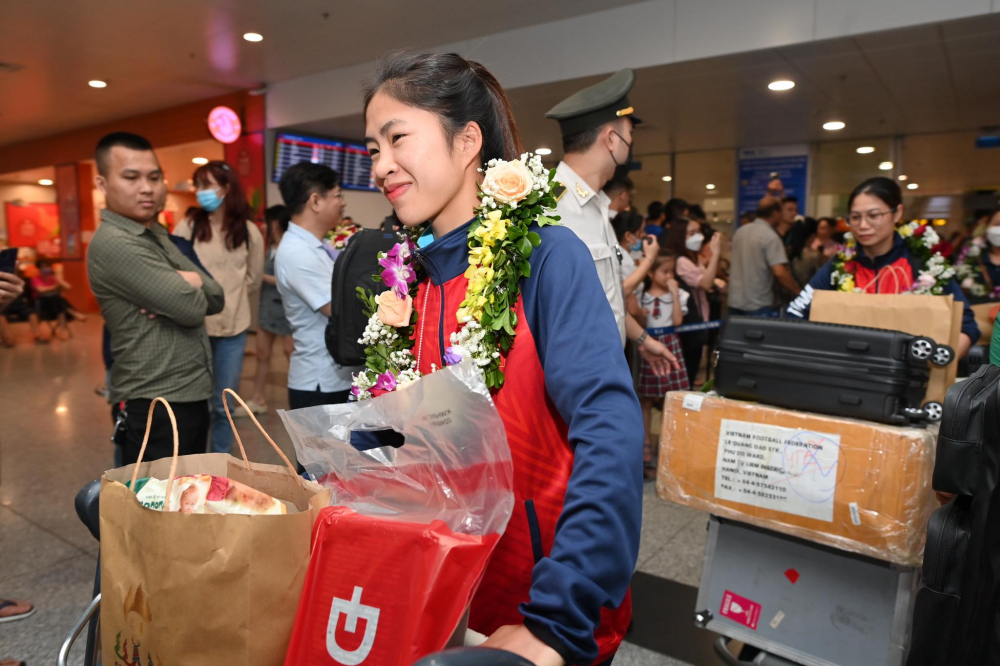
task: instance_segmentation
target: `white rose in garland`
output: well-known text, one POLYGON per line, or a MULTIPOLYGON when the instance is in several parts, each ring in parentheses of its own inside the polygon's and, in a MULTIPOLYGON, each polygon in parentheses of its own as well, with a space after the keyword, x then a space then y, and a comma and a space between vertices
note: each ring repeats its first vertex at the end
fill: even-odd
POLYGON ((499 203, 506 204, 520 201, 526 197, 532 190, 534 182, 533 174, 521 160, 514 160, 509 162, 502 162, 491 164, 485 174, 481 189, 484 194, 499 203))

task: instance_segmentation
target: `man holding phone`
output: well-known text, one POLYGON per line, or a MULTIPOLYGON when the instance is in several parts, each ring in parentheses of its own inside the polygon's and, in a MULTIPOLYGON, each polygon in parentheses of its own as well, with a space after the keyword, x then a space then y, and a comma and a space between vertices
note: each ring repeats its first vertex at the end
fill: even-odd
MULTIPOLYGON (((97 167, 96 186, 106 197, 106 206, 87 253, 87 267, 91 285, 111 335, 112 369, 109 389, 111 401, 124 403, 115 431, 115 442, 122 447, 123 463, 135 463, 142 443, 152 400, 160 396, 168 400, 177 418, 180 455, 205 453, 209 424, 208 400, 213 393, 211 350, 204 324, 205 317, 223 310, 225 295, 220 285, 182 254, 156 219, 167 197, 162 170, 150 143, 143 136, 116 132, 101 139, 94 154, 97 167)), ((144 460, 168 457, 173 453, 172 425, 164 409, 155 410, 144 460)))

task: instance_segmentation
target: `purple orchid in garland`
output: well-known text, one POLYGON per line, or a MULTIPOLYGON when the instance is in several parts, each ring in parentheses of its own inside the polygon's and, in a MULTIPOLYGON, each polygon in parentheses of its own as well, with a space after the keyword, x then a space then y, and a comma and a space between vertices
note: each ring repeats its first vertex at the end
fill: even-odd
POLYGON ((413 255, 409 248, 403 248, 398 242, 384 257, 379 259, 379 263, 384 269, 381 273, 383 284, 393 289, 398 298, 403 299, 409 294, 409 285, 417 281, 415 272, 408 262, 408 258, 413 255))
POLYGON ((454 365, 459 363, 463 360, 463 356, 458 352, 454 346, 449 346, 446 350, 442 360, 446 366, 454 365))
POLYGON ((372 388, 377 391, 383 391, 390 392, 395 390, 397 386, 397 381, 392 372, 386 372, 378 376, 376 384, 372 388))

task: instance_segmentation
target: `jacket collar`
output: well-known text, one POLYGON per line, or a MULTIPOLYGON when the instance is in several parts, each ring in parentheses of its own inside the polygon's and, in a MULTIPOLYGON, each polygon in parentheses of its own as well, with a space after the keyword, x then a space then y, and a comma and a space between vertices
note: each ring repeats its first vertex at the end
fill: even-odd
POLYGON ((414 254, 417 260, 425 269, 435 285, 442 285, 460 275, 464 274, 469 265, 468 232, 471 225, 477 218, 473 218, 466 223, 448 233, 422 248, 417 249, 414 254))
POLYGON ((558 179, 577 200, 581 208, 591 201, 596 199, 597 205, 607 211, 610 204, 610 198, 602 191, 593 191, 587 183, 570 167, 565 162, 561 161, 557 166, 557 175, 558 179))
POLYGON ((894 238, 892 248, 885 254, 872 259, 858 245, 857 260, 862 266, 872 269, 878 269, 891 264, 907 254, 907 250, 904 240, 898 233, 894 233, 894 238))

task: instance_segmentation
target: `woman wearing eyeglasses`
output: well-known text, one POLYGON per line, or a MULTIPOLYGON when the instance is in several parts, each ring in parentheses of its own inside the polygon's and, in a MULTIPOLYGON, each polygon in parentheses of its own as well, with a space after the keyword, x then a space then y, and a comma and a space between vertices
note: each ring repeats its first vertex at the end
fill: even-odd
POLYGON ((930 259, 926 260, 912 251, 909 245, 919 240, 925 244, 936 245, 936 233, 928 227, 897 227, 903 217, 902 193, 898 185, 892 178, 876 177, 864 181, 852 193, 849 200, 849 222, 851 234, 845 247, 817 273, 787 309, 789 316, 808 319, 814 293, 818 290, 856 291, 862 293, 906 293, 912 291, 952 296, 965 305, 958 354, 963 358, 980 336, 973 312, 947 264, 933 246, 929 251, 930 259), (915 238, 908 241, 904 236, 915 238))

